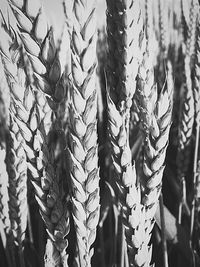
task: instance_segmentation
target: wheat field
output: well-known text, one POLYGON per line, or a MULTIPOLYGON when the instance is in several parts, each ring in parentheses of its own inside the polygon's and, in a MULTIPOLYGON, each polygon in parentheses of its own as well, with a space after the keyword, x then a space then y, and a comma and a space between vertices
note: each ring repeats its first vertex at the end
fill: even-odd
POLYGON ((0 267, 191 267, 200 267, 200 57, 200 9, 198 0, 63 0, 51 2, 43 0, 0 0, 0 267))

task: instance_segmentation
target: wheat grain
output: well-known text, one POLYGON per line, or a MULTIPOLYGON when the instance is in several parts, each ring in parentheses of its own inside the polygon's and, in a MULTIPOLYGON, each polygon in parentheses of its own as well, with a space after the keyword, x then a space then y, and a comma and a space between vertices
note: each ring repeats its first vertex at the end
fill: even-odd
POLYGON ((73 8, 73 28, 71 44, 72 54, 72 87, 70 93, 71 97, 70 118, 70 147, 69 151, 71 163, 72 201, 73 207, 73 216, 76 230, 78 253, 79 251, 79 266, 91 266, 91 258, 94 252, 91 248, 96 236, 96 229, 99 217, 99 178, 97 161, 98 157, 97 136, 97 123, 96 119, 97 111, 97 92, 95 84, 96 74, 95 76, 96 64, 96 24, 95 1, 81 1, 75 0, 73 8))

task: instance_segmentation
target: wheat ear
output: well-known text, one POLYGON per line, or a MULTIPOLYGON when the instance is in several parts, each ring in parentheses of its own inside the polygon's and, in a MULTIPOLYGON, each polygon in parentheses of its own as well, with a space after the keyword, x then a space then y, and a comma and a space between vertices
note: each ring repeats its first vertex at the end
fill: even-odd
POLYGON ((186 43, 186 56, 191 58, 192 56, 195 52, 196 34, 197 18, 199 9, 199 5, 197 0, 192 0, 191 3, 189 17, 188 31, 186 43))
POLYGON ((185 177, 188 167, 190 161, 191 145, 191 138, 193 129, 194 119, 194 99, 192 90, 191 69, 191 62, 192 64, 191 58, 193 54, 195 49, 196 35, 197 13, 198 15, 199 6, 198 1, 192 0, 191 3, 189 17, 190 19, 188 27, 188 31, 186 43, 186 47, 184 63, 184 96, 183 100, 181 104, 180 113, 179 117, 180 119, 178 144, 177 161, 177 168, 178 166, 177 174, 179 182, 181 185, 181 199, 179 205, 179 213, 178 217, 179 223, 181 222, 182 206, 186 202, 185 189, 185 177))
POLYGON ((49 104, 52 109, 56 112, 59 104, 65 97, 65 89, 63 85, 63 81, 61 77, 61 70, 60 63, 57 57, 53 34, 53 30, 49 28, 45 14, 40 1, 36 0, 34 3, 30 0, 20 2, 20 5, 17 0, 13 0, 9 3, 17 20, 19 27, 19 35, 26 52, 31 63, 36 81, 37 87, 47 95, 47 99, 49 104))
POLYGON ((94 252, 91 248, 96 236, 96 229, 99 218, 99 179, 98 168, 97 123, 97 92, 95 83, 96 75, 96 43, 97 39, 96 26, 96 18, 95 1, 81 1, 75 0, 73 8, 73 27, 71 44, 72 54, 72 86, 70 94, 71 96, 70 119, 70 140, 71 138, 69 152, 71 163, 72 200, 73 208, 73 215, 76 232, 80 266, 91 266, 91 258, 94 252))
MULTIPOLYGON (((129 123, 130 108, 132 103, 132 98, 135 92, 136 84, 136 77, 138 72, 138 68, 142 58, 143 39, 141 9, 140 11, 139 1, 113 1, 114 8, 109 1, 107 3, 108 7, 107 22, 111 24, 107 26, 108 36, 108 46, 110 46, 108 51, 112 53, 112 45, 115 46, 114 56, 117 63, 116 66, 109 65, 108 73, 112 72, 117 79, 113 82, 113 79, 107 81, 109 89, 107 98, 108 110, 108 116, 109 134, 112 151, 111 154, 115 171, 115 183, 116 191, 119 197, 119 204, 122 211, 123 221, 128 251, 129 261, 130 266, 141 266, 150 264, 151 258, 151 250, 148 246, 149 240, 145 225, 145 211, 140 202, 140 192, 137 185, 135 167, 132 163, 130 147, 129 146, 129 131, 128 127, 129 123), (115 10, 114 15, 111 11, 115 10), (142 235, 140 240, 139 235, 142 235), (114 27, 116 24, 116 31, 114 27)), ((108 63, 112 64, 113 60, 108 63)))
MULTIPOLYGON (((25 237, 25 233, 27 225, 27 212, 28 208, 27 203, 27 172, 26 155, 24 150, 23 145, 24 140, 16 123, 11 114, 10 122, 10 126, 9 128, 10 132, 10 136, 8 137, 7 144, 6 165, 9 178, 9 185, 8 189, 9 197, 9 212, 11 224, 11 229, 14 239, 14 240, 19 248, 19 253, 22 254, 23 244, 25 237)), ((20 265, 25 266, 23 258, 23 255, 20 255, 20 265)))
POLYGON ((169 43, 168 28, 168 10, 167 10, 166 9, 166 4, 168 9, 168 4, 168 3, 163 0, 159 0, 159 19, 160 37, 160 44, 162 51, 164 55, 164 58, 166 58, 168 50, 169 43))
POLYGON ((67 209, 63 205, 58 185, 58 179, 54 169, 52 159, 48 150, 46 133, 40 117, 41 112, 39 111, 40 107, 35 100, 34 93, 34 88, 29 84, 26 89, 22 87, 17 79, 17 70, 16 65, 8 57, 4 57, 5 62, 4 66, 7 74, 8 80, 11 85, 11 92, 12 100, 11 111, 15 116, 15 120, 26 143, 24 147, 26 151, 28 164, 28 168, 31 174, 32 179, 32 183, 35 189, 36 195, 36 199, 40 208, 40 212, 45 223, 49 236, 59 252, 60 252, 60 261, 63 265, 67 263, 66 248, 68 243, 66 239, 66 236, 69 231, 69 221, 67 209))
MULTIPOLYGON (((20 261, 22 266, 24 266, 23 251, 23 242, 25 238, 25 233, 27 222, 27 186, 26 188, 27 172, 26 157, 23 146, 23 139, 19 130, 18 126, 13 121, 9 123, 10 138, 7 141, 6 147, 7 151, 6 160, 6 164, 9 180, 8 195, 9 193, 9 213, 11 224, 12 237, 16 243, 19 248, 19 255, 20 261), (12 158, 8 161, 8 154, 12 158)), ((16 66, 12 62, 11 55, 9 49, 11 42, 9 36, 6 32, 2 26, 1 30, 1 36, 5 38, 0 41, 1 52, 2 60, 8 85, 12 92, 13 86, 13 80, 18 78, 16 73, 12 73, 16 66), (4 48, 4 42, 7 42, 7 46, 4 48), (15 78, 14 78, 13 74, 16 74, 15 78)), ((16 114, 11 107, 14 105, 14 101, 12 97, 10 99, 10 108, 9 106, 10 116, 13 118, 16 114)))
POLYGON ((192 135, 194 120, 194 99, 192 89, 191 79, 190 58, 186 57, 184 62, 185 66, 185 78, 186 80, 184 86, 184 94, 182 102, 180 108, 180 114, 179 116, 180 120, 178 128, 178 140, 177 163, 177 174, 178 180, 181 186, 181 196, 179 208, 179 224, 181 221, 181 215, 182 205, 185 201, 185 177, 188 167, 190 160, 191 147, 192 135))
POLYGON ((152 122, 153 115, 155 106, 157 99, 157 86, 154 81, 153 59, 149 52, 147 50, 144 55, 142 62, 139 67, 137 81, 137 88, 136 93, 137 105, 140 112, 139 116, 142 123, 143 129, 145 133, 149 132, 152 122))
POLYGON ((147 212, 152 212, 152 220, 154 215, 151 210, 155 210, 158 200, 162 184, 162 179, 164 168, 164 164, 167 146, 168 146, 168 142, 169 132, 171 124, 172 102, 173 87, 167 87, 168 88, 162 90, 156 104, 156 108, 153 115, 152 122, 149 133, 146 137, 143 151, 144 155, 143 162, 143 177, 141 177, 141 182, 143 195, 142 202, 145 206, 147 208, 147 212))
POLYGON ((196 47, 196 53, 195 70, 194 85, 193 89, 194 95, 195 118, 195 130, 196 128, 195 137, 194 160, 193 163, 193 193, 192 206, 190 218, 190 241, 192 242, 193 235, 194 231, 194 223, 195 215, 198 216, 199 210, 198 212, 199 206, 199 167, 198 156, 199 146, 200 126, 200 34, 200 26, 198 21, 197 31, 198 35, 197 34, 196 47), (196 215, 195 213, 196 210, 196 215))
POLYGON ((9 109, 9 101, 10 103, 9 89, 3 69, 3 65, 0 56, 0 162, 1 160, 0 165, 1 166, 0 171, 0 218, 2 221, 4 228, 5 231, 8 235, 10 228, 9 212, 8 203, 9 198, 8 195, 8 177, 6 169, 5 161, 6 153, 6 136, 8 132, 9 116, 8 117, 9 109))

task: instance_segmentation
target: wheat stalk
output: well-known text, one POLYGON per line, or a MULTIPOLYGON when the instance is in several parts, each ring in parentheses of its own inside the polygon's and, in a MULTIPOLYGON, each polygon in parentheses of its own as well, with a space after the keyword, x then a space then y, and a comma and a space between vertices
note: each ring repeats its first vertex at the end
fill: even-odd
POLYGON ((73 215, 76 231, 79 262, 79 266, 91 266, 91 258, 94 252, 91 248, 96 236, 96 229, 99 217, 99 178, 97 161, 98 157, 97 136, 97 123, 96 119, 97 111, 97 92, 95 84, 96 74, 95 75, 96 65, 96 22, 95 1, 81 1, 75 0, 73 8, 73 27, 71 44, 72 54, 72 87, 70 93, 71 97, 70 116, 70 145, 69 152, 71 164, 72 199, 73 209, 73 215))

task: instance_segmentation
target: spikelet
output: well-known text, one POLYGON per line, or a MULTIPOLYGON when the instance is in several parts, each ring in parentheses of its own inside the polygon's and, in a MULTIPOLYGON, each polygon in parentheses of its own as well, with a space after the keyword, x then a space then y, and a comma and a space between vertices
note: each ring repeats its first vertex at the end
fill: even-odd
POLYGON ((72 87, 70 93, 71 100, 70 113, 70 144, 69 153, 71 164, 70 170, 71 174, 72 191, 73 216, 77 239, 77 246, 80 266, 91 266, 91 258, 93 254, 93 250, 91 246, 95 240, 96 236, 96 229, 99 218, 99 181, 98 166, 97 162, 98 158, 97 133, 97 92, 95 84, 96 74, 96 43, 97 39, 96 32, 96 20, 95 1, 81 1, 75 0, 73 10, 73 27, 71 44, 72 56, 72 87))
POLYGON ((55 248, 53 243, 52 240, 48 239, 47 238, 46 250, 44 258, 44 266, 47 267, 51 267, 60 266, 67 267, 67 259, 65 259, 66 255, 64 255, 60 257, 58 250, 55 248), (62 263, 61 261, 62 258, 62 263))

